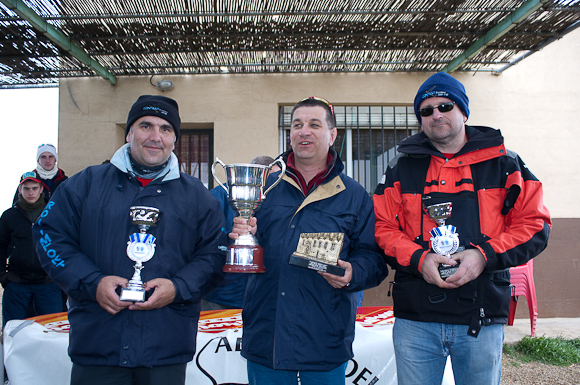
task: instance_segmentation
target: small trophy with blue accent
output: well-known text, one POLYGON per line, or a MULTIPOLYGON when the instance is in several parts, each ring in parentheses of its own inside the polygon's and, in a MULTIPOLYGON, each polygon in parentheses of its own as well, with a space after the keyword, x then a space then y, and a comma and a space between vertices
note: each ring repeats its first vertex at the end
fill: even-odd
POLYGON ((148 228, 155 226, 159 219, 160 214, 160 210, 154 207, 136 206, 130 207, 130 215, 132 219, 132 223, 138 225, 140 231, 130 235, 130 240, 127 247, 127 254, 130 259, 136 263, 134 267, 135 271, 126 288, 121 289, 120 300, 134 302, 144 302, 146 293, 141 278, 141 270, 144 268, 143 263, 148 261, 153 257, 155 250, 155 237, 147 232, 148 228))
MULTIPOLYGON (((434 252, 438 254, 443 255, 449 258, 459 249, 459 237, 454 226, 450 225, 445 225, 445 220, 451 216, 452 207, 452 203, 448 202, 426 207, 430 216, 439 225, 430 231, 431 237, 431 246, 434 252)), ((438 269, 441 277, 444 280, 454 274, 457 270, 459 266, 459 261, 456 265, 440 264, 438 269)))

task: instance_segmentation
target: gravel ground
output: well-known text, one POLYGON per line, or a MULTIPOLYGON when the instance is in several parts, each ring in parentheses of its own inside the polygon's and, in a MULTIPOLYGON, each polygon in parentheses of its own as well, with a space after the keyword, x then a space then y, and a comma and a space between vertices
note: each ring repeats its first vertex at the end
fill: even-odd
POLYGON ((550 385, 555 384, 559 385, 570 384, 580 384, 580 365, 573 365, 568 367, 564 367, 548 365, 536 362, 522 364, 509 358, 504 355, 502 365, 502 374, 501 385, 550 385))
MULTIPOLYGON (((502 385, 528 385, 551 384, 566 385, 571 384, 580 385, 580 364, 573 365, 568 367, 553 366, 535 362, 524 364, 515 360, 511 359, 504 355, 502 369, 502 385)), ((580 318, 539 318, 537 321, 536 336, 553 337, 551 338, 562 337, 569 339, 580 338, 580 318)), ((505 326, 505 338, 504 342, 508 344, 514 344, 530 334, 530 319, 522 318, 514 320, 514 326, 505 326)))

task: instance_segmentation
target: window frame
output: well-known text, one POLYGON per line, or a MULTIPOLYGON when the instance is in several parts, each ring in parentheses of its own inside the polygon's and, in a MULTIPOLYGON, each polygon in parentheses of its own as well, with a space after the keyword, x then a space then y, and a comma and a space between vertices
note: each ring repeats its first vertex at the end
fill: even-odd
MULTIPOLYGON (((390 160, 396 156, 396 146, 403 139, 420 131, 420 126, 414 113, 413 105, 382 105, 355 104, 351 105, 333 105, 336 117, 338 134, 334 147, 341 157, 345 166, 344 173, 360 183, 372 195, 390 160), (373 148, 372 143, 378 144, 377 148, 373 148)), ((286 151, 290 146, 289 134, 291 125, 290 116, 293 105, 279 105, 279 114, 280 153, 286 151)))

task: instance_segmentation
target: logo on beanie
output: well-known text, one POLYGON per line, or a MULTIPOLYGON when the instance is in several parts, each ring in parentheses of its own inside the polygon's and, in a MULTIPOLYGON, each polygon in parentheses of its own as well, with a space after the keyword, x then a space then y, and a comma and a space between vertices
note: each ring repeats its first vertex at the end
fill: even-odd
POLYGON ((449 97, 450 95, 448 92, 444 91, 434 91, 430 90, 426 92, 426 93, 422 95, 422 99, 424 99, 434 97, 449 97))
POLYGON ((144 108, 143 106, 143 111, 151 110, 164 115, 168 115, 168 113, 167 111, 155 106, 145 106, 144 108))

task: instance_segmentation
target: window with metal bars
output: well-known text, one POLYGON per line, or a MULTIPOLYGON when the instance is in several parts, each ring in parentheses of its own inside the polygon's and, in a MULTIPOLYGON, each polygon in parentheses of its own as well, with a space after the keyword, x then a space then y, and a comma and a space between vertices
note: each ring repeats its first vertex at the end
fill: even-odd
POLYGON ((176 142, 174 152, 178 159, 180 170, 182 172, 199 178, 208 189, 213 189, 213 178, 211 175, 211 165, 213 162, 213 130, 185 130, 181 129, 179 140, 176 142))
MULTIPOLYGON (((413 106, 334 106, 338 133, 334 146, 345 165, 345 173, 360 183, 372 195, 390 160, 396 156, 396 145, 402 140, 418 132, 420 127, 414 113, 413 106)), ((281 153, 290 147, 291 110, 294 106, 281 106, 279 111, 280 147, 281 153)))

